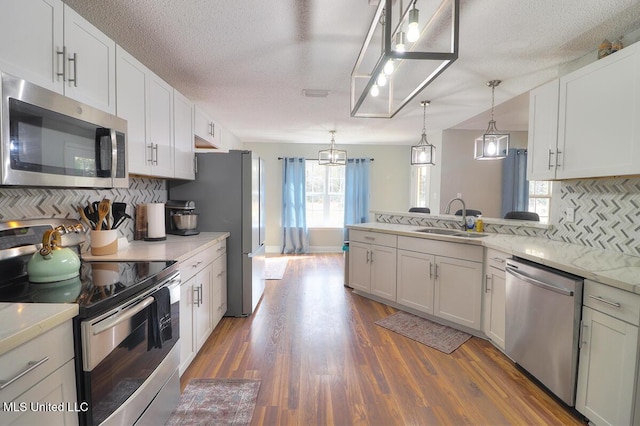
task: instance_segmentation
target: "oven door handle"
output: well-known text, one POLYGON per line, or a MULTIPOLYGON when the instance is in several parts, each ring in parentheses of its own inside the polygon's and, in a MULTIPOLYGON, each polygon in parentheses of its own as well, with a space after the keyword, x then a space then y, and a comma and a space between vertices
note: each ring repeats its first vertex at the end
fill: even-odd
POLYGON ((120 312, 110 319, 100 322, 99 324, 92 328, 92 333, 94 336, 99 334, 107 330, 111 329, 117 325, 131 318, 135 315, 143 310, 154 302, 156 300, 152 297, 148 297, 133 307, 120 312))
POLYGON ((510 274, 519 279, 531 284, 542 288, 548 290, 568 296, 574 297, 574 292, 570 290, 548 283, 538 280, 518 271, 514 268, 510 266, 506 266, 506 272, 510 274))

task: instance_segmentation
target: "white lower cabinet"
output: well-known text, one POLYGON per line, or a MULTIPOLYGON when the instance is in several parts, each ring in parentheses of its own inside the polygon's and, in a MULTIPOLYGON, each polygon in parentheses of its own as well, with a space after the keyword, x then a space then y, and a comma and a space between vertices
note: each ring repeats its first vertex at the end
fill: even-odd
POLYGON ((0 380, 7 382, 0 391, 0 400, 3 404, 0 410, 0 425, 78 425, 78 410, 82 407, 77 403, 75 375, 72 321, 68 321, 0 356, 0 380), (44 404, 54 405, 61 410, 36 409, 44 404))
POLYGON ((591 281, 585 280, 581 329, 580 353, 576 401, 576 409, 588 418, 593 425, 640 425, 640 396, 637 391, 638 361, 638 314, 640 310, 640 296, 591 281))
POLYGON ((483 298, 484 299, 483 318, 483 331, 494 344, 503 350, 505 349, 505 335, 506 283, 505 266, 506 259, 510 257, 508 254, 491 249, 487 249, 485 256, 485 282, 483 298))
POLYGON ((433 271, 435 263, 435 256, 425 253, 406 250, 398 249, 397 256, 397 302, 403 305, 420 311, 429 314, 433 314, 434 290, 434 275, 433 271))
POLYGON ((226 239, 213 246, 199 252, 188 260, 181 263, 180 268, 182 282, 181 287, 180 312, 180 366, 179 373, 182 375, 204 344, 226 311, 226 287, 227 283, 226 266, 226 239))
POLYGON ((364 292, 370 293, 388 300, 396 301, 396 235, 352 230, 350 231, 349 264, 350 271, 349 278, 351 287, 364 292))
POLYGON ((482 263, 460 259, 441 257, 437 257, 435 267, 434 315, 461 325, 478 330, 481 328, 482 286, 482 263))

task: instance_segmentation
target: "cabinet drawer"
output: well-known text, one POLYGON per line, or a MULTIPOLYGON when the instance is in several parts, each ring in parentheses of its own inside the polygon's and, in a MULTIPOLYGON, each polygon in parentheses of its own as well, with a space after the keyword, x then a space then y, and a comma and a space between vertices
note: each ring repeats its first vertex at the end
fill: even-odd
POLYGON ((209 247, 203 250, 202 250, 180 264, 181 282, 185 282, 187 281, 207 265, 213 262, 217 256, 215 248, 209 247))
POLYGON ((62 324, 0 356, 0 363, 2 367, 0 373, 0 381, 10 380, 29 368, 33 369, 0 391, 0 401, 11 401, 32 387, 74 357, 74 350, 72 322, 68 321, 62 324), (31 365, 43 360, 47 359, 37 366, 31 365))
POLYGON ((355 241, 369 244, 384 245, 382 246, 396 247, 397 243, 397 236, 392 234, 388 234, 375 232, 355 230, 351 229, 349 232, 350 241, 355 241))
POLYGON ((486 266, 494 267, 503 271, 505 270, 506 259, 510 259, 512 256, 506 253, 493 249, 486 249, 485 258, 486 266))
POLYGON ((450 242, 426 238, 409 237, 401 236, 398 239, 398 248, 411 251, 435 255, 476 262, 482 262, 483 250, 482 246, 460 243, 450 242))
POLYGON ((214 253, 213 255, 214 259, 216 259, 222 255, 226 253, 226 239, 224 239, 212 247, 212 249, 214 253))
POLYGON ((634 325, 640 325, 640 295, 629 292, 593 281, 589 280, 585 280, 584 290, 583 305, 588 306, 594 309, 634 325))

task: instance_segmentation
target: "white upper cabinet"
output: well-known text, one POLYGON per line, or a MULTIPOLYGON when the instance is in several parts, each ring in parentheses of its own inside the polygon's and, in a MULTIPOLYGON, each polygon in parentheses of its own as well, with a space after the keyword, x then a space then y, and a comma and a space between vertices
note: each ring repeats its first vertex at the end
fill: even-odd
POLYGON ((0 69, 16 76, 110 113, 115 113, 115 43, 74 11, 59 0, 3 0, 0 4, 0 38, 5 41, 0 45, 0 69))
POLYGON ((193 116, 193 103, 180 93, 174 89, 174 164, 175 168, 174 173, 174 178, 186 179, 191 180, 195 179, 194 147, 193 116))
POLYGON ((195 107, 194 131, 196 147, 201 148, 220 148, 221 140, 221 132, 222 130, 218 124, 212 120, 202 108, 197 105, 195 107))
POLYGON ((128 120, 128 165, 130 173, 163 178, 174 178, 173 153, 173 88, 156 75, 123 49, 118 46, 117 51, 117 116, 128 120))
POLYGON ((65 95, 108 112, 115 114, 116 107, 115 70, 115 42, 110 39, 69 7, 65 5, 64 12, 64 39, 67 57, 65 61, 66 70, 65 95))
POLYGON ((638 128, 640 109, 640 45, 634 44, 607 57, 560 78, 559 124, 558 145, 562 153, 558 159, 560 164, 557 171, 557 178, 572 178, 635 174, 640 172, 640 133, 638 128))
POLYGON ((637 43, 531 91, 530 104, 528 178, 534 180, 586 178, 640 174, 640 123, 637 118, 640 114, 640 45, 637 43), (557 126, 556 137, 553 131, 557 126))
POLYGON ((53 91, 63 93, 63 83, 62 78, 58 78, 57 72, 61 72, 64 65, 62 54, 58 55, 57 51, 63 49, 63 14, 64 6, 62 0, 3 0, 0 4, 0 37, 3 41, 0 45, 0 70, 22 78, 53 91), (16 36, 22 33, 29 36, 16 36))
POLYGON ((548 180, 555 179, 555 157, 557 153, 558 113, 559 91, 559 80, 556 79, 535 89, 530 92, 529 109, 528 151, 527 160, 527 179, 532 180, 548 180))

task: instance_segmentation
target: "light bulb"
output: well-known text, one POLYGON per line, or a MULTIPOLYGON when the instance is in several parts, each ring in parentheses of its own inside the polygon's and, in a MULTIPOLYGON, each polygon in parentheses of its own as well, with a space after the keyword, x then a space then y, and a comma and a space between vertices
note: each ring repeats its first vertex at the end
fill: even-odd
POLYGON ((413 42, 417 41, 420 35, 419 26, 419 11, 414 7, 409 13, 409 21, 407 35, 407 41, 414 43, 413 42))
POLYGON ((424 151, 420 152, 419 157, 419 161, 422 163, 426 161, 426 153, 427 152, 424 151))
POLYGON ((383 69, 383 71, 387 76, 392 74, 394 70, 394 66, 393 59, 389 59, 385 65, 383 69))
POLYGON ((491 156, 494 156, 496 153, 497 152, 496 145, 494 142, 490 142, 487 147, 487 154, 491 156))
POLYGON ((396 41, 395 50, 398 52, 405 52, 405 34, 402 30, 396 35, 396 41))
POLYGON ((376 81, 377 85, 381 87, 386 85, 387 81, 387 78, 384 72, 379 74, 376 81))
POLYGON ((371 96, 376 97, 379 95, 379 89, 377 84, 375 84, 371 87, 370 92, 371 96))

